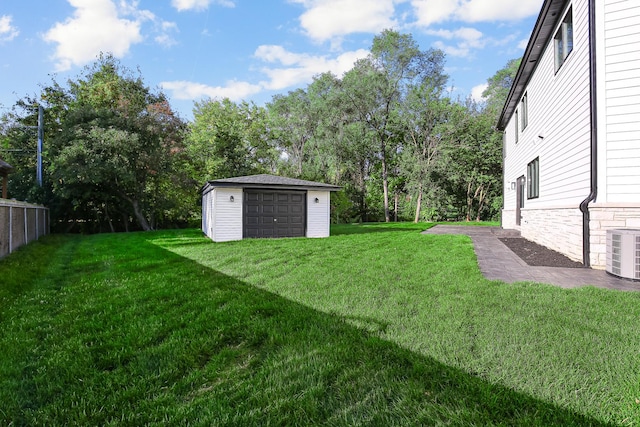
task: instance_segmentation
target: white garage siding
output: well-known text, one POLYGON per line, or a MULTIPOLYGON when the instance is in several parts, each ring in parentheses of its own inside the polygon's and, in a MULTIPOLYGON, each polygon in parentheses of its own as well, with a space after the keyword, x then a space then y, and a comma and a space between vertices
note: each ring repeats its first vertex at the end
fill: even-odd
POLYGON ((316 182, 265 174, 254 175, 220 179, 208 181, 202 189, 202 229, 208 237, 217 242, 236 240, 242 240, 244 236, 251 237, 302 237, 328 237, 330 233, 330 191, 340 191, 340 186, 316 182), (253 195, 269 195, 269 198, 252 198, 253 195), (251 198, 245 202, 245 197, 251 198))
POLYGON ((327 191, 307 191, 307 228, 306 237, 328 237, 330 234, 330 193, 327 191))
POLYGON ((203 195, 203 230, 207 236, 216 242, 222 242, 242 239, 242 216, 243 192, 241 188, 216 188, 203 195))

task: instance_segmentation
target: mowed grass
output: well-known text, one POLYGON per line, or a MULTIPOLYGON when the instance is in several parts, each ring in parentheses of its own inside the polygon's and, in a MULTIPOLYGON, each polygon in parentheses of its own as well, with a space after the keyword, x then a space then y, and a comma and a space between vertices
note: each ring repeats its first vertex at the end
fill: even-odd
POLYGON ((22 425, 347 425, 540 425, 640 425, 640 293, 608 291, 589 287, 571 291, 534 283, 507 284, 485 280, 479 272, 470 239, 463 236, 420 235, 426 224, 372 224, 335 227, 329 239, 282 239, 213 243, 196 230, 86 236, 49 236, 0 261, 0 424, 22 425))

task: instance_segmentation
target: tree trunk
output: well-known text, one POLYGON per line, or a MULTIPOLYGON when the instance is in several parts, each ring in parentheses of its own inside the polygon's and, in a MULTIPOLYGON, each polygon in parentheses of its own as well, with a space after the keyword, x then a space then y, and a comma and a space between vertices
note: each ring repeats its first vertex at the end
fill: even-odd
POLYGON ((383 188, 384 204, 384 208, 385 222, 390 222, 389 197, 388 180, 386 156, 386 147, 384 142, 381 147, 382 151, 382 168, 383 188))
POLYGON ((489 183, 486 188, 483 187, 480 193, 479 198, 479 204, 477 212, 476 221, 481 221, 480 216, 482 210, 483 210, 487 195, 491 186, 491 183, 489 183))
POLYGON ((472 208, 473 198, 471 195, 471 189, 473 181, 468 182, 467 191, 467 198, 466 221, 469 222, 471 221, 471 212, 472 208))
POLYGON ((420 218, 421 207, 422 197, 422 183, 420 183, 419 186, 418 190, 417 203, 414 221, 414 223, 418 223, 420 218))
POLYGON ((139 224, 144 231, 151 231, 152 229, 144 215, 141 210, 138 200, 133 199, 131 202, 134 211, 134 215, 136 218, 139 224))
POLYGON ((105 213, 106 219, 109 225, 111 232, 111 233, 115 233, 115 231, 112 220, 110 217, 108 210, 108 206, 105 202, 105 213))
POLYGON ((399 195, 396 191, 394 194, 394 222, 398 222, 398 209, 399 195))

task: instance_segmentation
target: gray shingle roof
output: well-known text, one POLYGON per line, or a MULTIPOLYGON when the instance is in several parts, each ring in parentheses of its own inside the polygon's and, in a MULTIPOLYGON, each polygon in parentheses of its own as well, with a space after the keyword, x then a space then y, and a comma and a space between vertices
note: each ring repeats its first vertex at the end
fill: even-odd
POLYGON ((317 182, 265 174, 254 175, 229 178, 208 181, 208 185, 212 187, 237 187, 280 188, 295 189, 293 188, 306 189, 322 189, 330 191, 337 191, 342 188, 338 186, 317 182))
POLYGON ((4 174, 5 173, 7 173, 13 170, 13 167, 9 164, 0 159, 0 172, 4 174))

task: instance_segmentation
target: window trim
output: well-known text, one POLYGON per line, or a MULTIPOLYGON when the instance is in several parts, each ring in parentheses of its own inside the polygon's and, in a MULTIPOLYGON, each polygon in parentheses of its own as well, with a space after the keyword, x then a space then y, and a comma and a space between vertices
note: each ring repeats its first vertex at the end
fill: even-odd
POLYGON ((553 38, 555 71, 557 73, 565 62, 568 57, 573 50, 573 20, 572 5, 567 10, 553 38))
POLYGON ((522 131, 524 131, 528 125, 528 97, 527 92, 525 92, 521 100, 520 104, 521 114, 520 112, 521 118, 521 127, 522 131))
POLYGON ((540 171, 539 162, 539 157, 536 158, 527 164, 527 199, 532 199, 539 198, 540 171))
POLYGON ((515 114, 514 120, 515 130, 515 142, 517 145, 519 138, 519 113, 518 109, 516 109, 514 114, 515 114))

